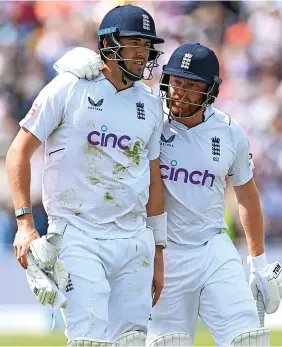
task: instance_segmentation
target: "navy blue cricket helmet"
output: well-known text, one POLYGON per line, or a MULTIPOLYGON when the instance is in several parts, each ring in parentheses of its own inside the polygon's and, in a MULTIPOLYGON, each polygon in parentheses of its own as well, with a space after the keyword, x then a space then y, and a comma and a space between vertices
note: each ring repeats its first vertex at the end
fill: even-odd
POLYGON ((169 92, 170 82, 169 83, 170 76, 174 76, 191 80, 198 81, 208 84, 207 90, 204 92, 200 92, 204 97, 201 104, 192 103, 184 100, 188 92, 196 92, 190 89, 185 89, 181 88, 185 93, 182 99, 177 101, 184 105, 185 103, 198 106, 196 110, 190 114, 177 116, 184 118, 190 118, 196 116, 199 112, 212 104, 218 95, 219 91, 219 87, 222 81, 219 76, 219 62, 214 52, 210 49, 198 43, 194 44, 185 44, 177 48, 172 54, 167 65, 163 65, 163 71, 160 82, 160 95, 162 99, 166 100, 166 105, 169 109, 169 116, 175 118, 171 112, 171 103, 172 99, 169 92))
POLYGON ((120 37, 133 37, 149 39, 151 44, 148 61, 145 68, 149 69, 148 79, 152 79, 152 69, 158 66, 157 61, 162 52, 154 48, 154 44, 159 44, 164 42, 164 40, 157 36, 154 21, 151 15, 146 11, 138 6, 130 5, 116 6, 106 14, 101 23, 98 32, 99 49, 103 59, 108 59, 117 61, 119 66, 124 73, 130 80, 135 81, 142 79, 144 76, 139 76, 128 70, 125 65, 126 60, 121 57, 121 49, 128 46, 121 45, 118 39, 120 37), (105 38, 108 46, 104 47, 104 40, 105 38))

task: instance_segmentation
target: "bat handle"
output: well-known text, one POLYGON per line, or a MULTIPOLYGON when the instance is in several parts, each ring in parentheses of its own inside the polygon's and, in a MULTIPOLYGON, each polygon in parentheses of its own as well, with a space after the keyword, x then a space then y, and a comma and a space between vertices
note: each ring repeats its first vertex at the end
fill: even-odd
POLYGON ((259 319, 260 323, 260 327, 262 327, 263 329, 265 322, 265 308, 262 295, 259 291, 258 296, 256 303, 259 319))

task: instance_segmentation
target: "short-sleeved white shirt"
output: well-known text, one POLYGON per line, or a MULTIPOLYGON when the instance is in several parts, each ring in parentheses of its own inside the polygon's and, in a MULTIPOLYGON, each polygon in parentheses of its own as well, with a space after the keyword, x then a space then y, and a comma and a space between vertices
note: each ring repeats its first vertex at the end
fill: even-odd
POLYGON ((96 238, 106 239, 111 238, 124 238, 136 236, 145 226, 146 206, 149 196, 150 172, 149 161, 158 158, 160 151, 159 139, 163 126, 163 115, 161 102, 158 96, 154 95, 149 87, 138 81, 132 87, 117 93, 115 88, 102 74, 93 81, 80 80, 70 73, 64 73, 53 80, 40 92, 27 116, 20 122, 21 126, 27 129, 45 144, 45 167, 43 177, 43 203, 49 218, 62 218, 96 238))
POLYGON ((165 202, 168 215, 168 238, 176 243, 197 245, 207 241, 222 228, 228 227, 224 221, 225 206, 224 201, 224 194, 226 186, 226 175, 234 186, 242 185, 248 182, 253 176, 252 170, 254 166, 251 158, 249 142, 247 137, 240 125, 233 120, 226 114, 211 106, 205 111, 205 122, 189 129, 177 121, 165 122, 161 138, 161 173, 165 188, 165 202))

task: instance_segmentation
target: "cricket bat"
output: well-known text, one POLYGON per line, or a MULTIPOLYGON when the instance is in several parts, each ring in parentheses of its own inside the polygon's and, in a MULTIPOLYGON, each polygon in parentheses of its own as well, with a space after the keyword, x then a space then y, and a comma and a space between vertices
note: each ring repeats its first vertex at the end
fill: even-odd
POLYGON ((259 317, 260 325, 261 328, 263 328, 265 323, 265 309, 263 299, 261 292, 259 292, 258 295, 257 302, 256 300, 256 305, 259 317))

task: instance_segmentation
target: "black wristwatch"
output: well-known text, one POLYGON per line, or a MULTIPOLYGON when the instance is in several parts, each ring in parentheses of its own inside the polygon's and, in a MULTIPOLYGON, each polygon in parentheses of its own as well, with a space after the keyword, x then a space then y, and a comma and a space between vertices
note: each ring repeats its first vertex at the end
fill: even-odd
POLYGON ((16 218, 26 214, 32 214, 32 208, 30 207, 24 207, 20 208, 16 210, 15 209, 15 214, 16 218))

